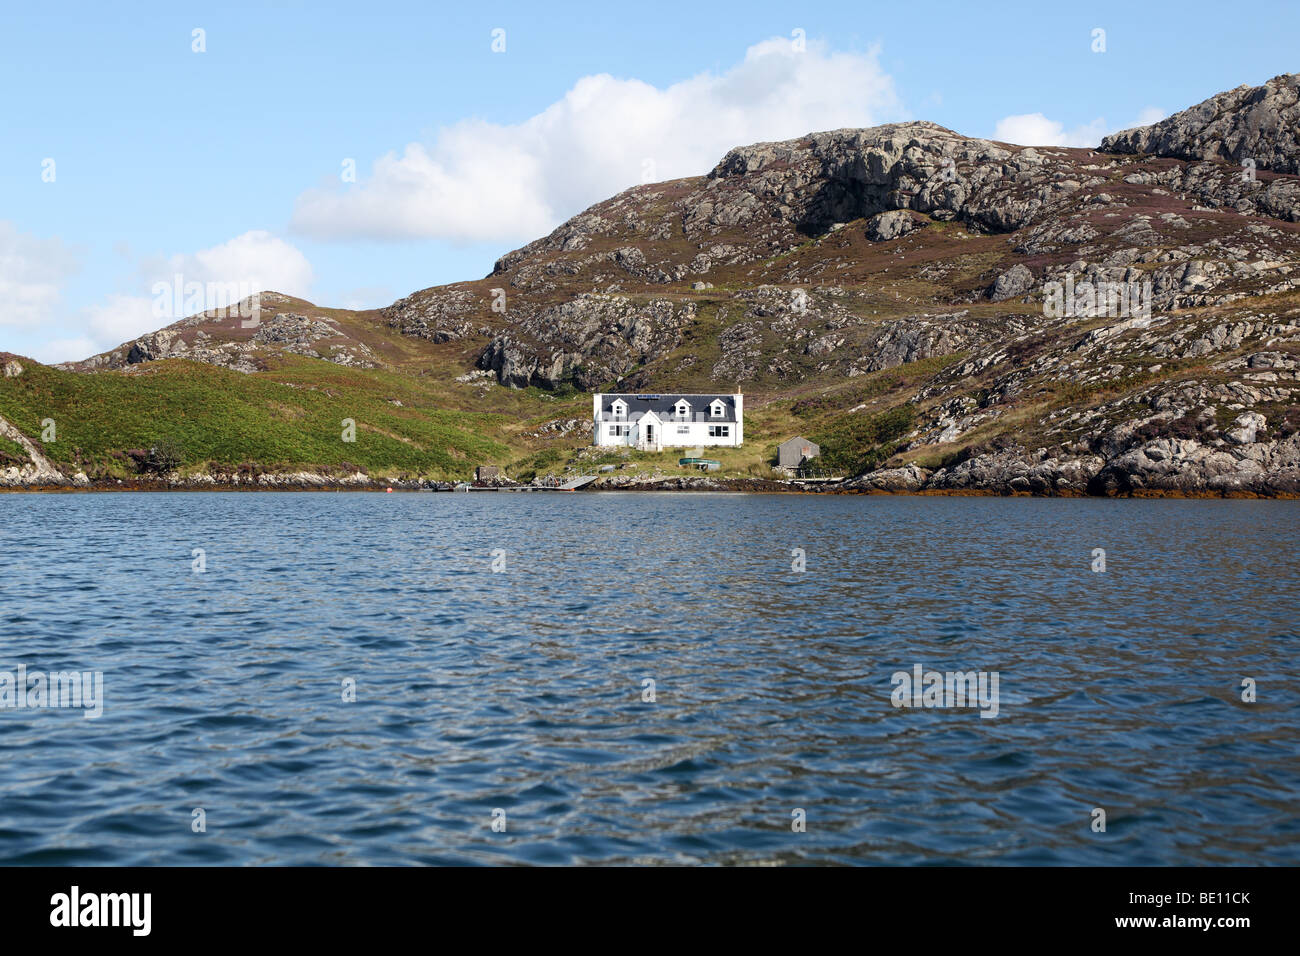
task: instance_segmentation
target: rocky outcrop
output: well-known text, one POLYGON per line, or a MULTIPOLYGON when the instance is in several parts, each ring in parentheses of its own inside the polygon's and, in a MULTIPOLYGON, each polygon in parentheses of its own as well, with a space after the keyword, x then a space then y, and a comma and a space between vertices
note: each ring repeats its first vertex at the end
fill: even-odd
POLYGON ((65 363, 62 368, 77 371, 122 370, 149 362, 171 359, 184 359, 249 374, 265 369, 265 356, 283 352, 322 359, 346 366, 372 368, 380 365, 369 346, 352 335, 333 316, 308 314, 294 307, 310 307, 310 303, 267 291, 259 294, 259 309, 255 314, 247 301, 237 309, 213 310, 187 317, 160 330, 140 336, 109 351, 77 363, 65 363))
POLYGON ((1090 481, 1103 465, 1102 460, 1094 456, 1061 459, 1050 455, 1043 448, 1031 454, 1018 447, 975 456, 958 464, 937 470, 924 486, 924 490, 968 491, 978 490, 1004 494, 1081 495, 1086 493, 1090 481))
POLYGON ((462 289, 448 289, 422 293, 399 300, 381 312, 388 325, 399 330, 404 335, 421 337, 437 343, 441 343, 473 336, 490 334, 490 325, 480 318, 479 313, 490 311, 490 304, 472 292, 462 289))
POLYGON ((1258 87, 1242 86, 1215 96, 1152 125, 1128 130, 1104 137, 1101 150, 1118 153, 1143 153, 1189 160, 1215 160, 1282 173, 1300 174, 1300 74, 1279 75, 1258 87))
POLYGON ((29 458, 29 462, 22 465, 12 465, 0 470, 0 486, 11 487, 21 487, 69 484, 68 480, 25 435, 0 415, 0 436, 10 440, 20 446, 29 458))
POLYGON ((999 275, 990 290, 990 300, 997 302, 1004 301, 1008 299, 1022 296, 1029 292, 1034 286, 1034 275, 1024 264, 1017 264, 999 275))
POLYGON ((965 136, 925 121, 830 131, 731 149, 706 177, 634 187, 567 220, 549 235, 501 257, 485 280, 430 289, 399 300, 381 314, 391 329, 437 343, 484 338, 476 362, 502 385, 590 388, 635 377, 638 388, 667 373, 703 376, 700 387, 845 374, 850 377, 991 344, 1032 324, 1016 315, 1002 329, 881 312, 864 287, 838 281, 858 265, 842 238, 854 234, 884 246, 911 234, 909 243, 890 251, 901 259, 873 275, 888 289, 895 275, 936 285, 935 305, 986 302, 1036 307, 1040 284, 1067 279, 1092 286, 1149 281, 1156 311, 1221 306, 1255 295, 1300 289, 1296 233, 1269 233, 1253 222, 1251 236, 1229 240, 1220 212, 1300 222, 1300 179, 1268 172, 1249 183, 1208 148, 1179 148, 1190 161, 1150 163, 1136 157, 1151 143, 1173 156, 1175 139, 1208 143, 1225 129, 1249 145, 1276 140, 1280 156, 1292 150, 1285 127, 1294 83, 1283 77, 1248 95, 1237 91, 1113 143, 1117 152, 1015 146, 965 136), (955 281, 964 267, 954 258, 911 266, 906 257, 935 241, 1005 234, 1005 245, 979 247, 980 255, 997 251, 992 267, 958 291, 955 281), (720 354, 706 361, 681 351, 683 342, 700 340, 701 329, 720 354), (1196 110, 1214 114, 1190 135, 1196 110))
POLYGON ((846 481, 841 487, 847 490, 853 490, 899 493, 916 493, 925 488, 931 479, 932 471, 910 464, 900 467, 879 469, 846 481))
POLYGON ((1106 495, 1156 493, 1187 495, 1300 495, 1300 434, 1279 442, 1237 442, 1220 446, 1203 444, 1193 439, 1161 438, 1125 452, 1109 461, 1090 482, 1089 492, 1106 495))
POLYGON ((1115 496, 1151 495, 1276 497, 1300 495, 1300 434, 1283 441, 1206 445, 1192 439, 1157 438, 1107 459, 1095 454, 1057 457, 1042 449, 1030 453, 1019 447, 977 455, 957 464, 931 472, 912 466, 878 469, 844 483, 847 489, 915 493, 986 493, 1007 495, 1070 496, 1092 495, 1115 496))
POLYGON ((494 338, 479 357, 480 368, 494 372, 500 384, 516 389, 529 387, 534 384, 545 387, 552 387, 571 375, 580 360, 578 356, 540 350, 532 344, 518 341, 514 336, 507 334, 494 338))
POLYGON ((707 232, 709 228, 743 224, 764 215, 796 223, 802 232, 818 234, 839 223, 908 208, 937 220, 960 220, 983 231, 1004 232, 1020 228, 1045 211, 1068 202, 1070 194, 1082 185, 1055 178, 1057 162, 1033 149, 1009 148, 989 141, 965 137, 932 123, 915 122, 858 130, 839 130, 779 143, 766 143, 734 149, 709 174, 710 184, 701 192, 696 215, 687 220, 687 236, 707 232))
POLYGON ((933 316, 912 316, 886 323, 870 338, 865 355, 853 367, 860 373, 876 371, 957 352, 980 340, 982 335, 980 327, 975 323, 964 318, 969 314, 962 312, 933 316))
POLYGON ((495 337, 480 355, 478 367, 496 372, 500 383, 517 389, 533 385, 550 388, 568 379, 584 390, 623 376, 637 365, 650 361, 679 345, 682 330, 694 317, 694 304, 679 305, 667 299, 634 300, 628 297, 582 293, 570 301, 536 310, 525 306, 510 314, 510 330, 495 337))
POLYGON ((873 241, 889 241, 908 234, 925 225, 925 220, 904 210, 895 210, 889 212, 879 213, 868 220, 866 228, 866 236, 873 241))

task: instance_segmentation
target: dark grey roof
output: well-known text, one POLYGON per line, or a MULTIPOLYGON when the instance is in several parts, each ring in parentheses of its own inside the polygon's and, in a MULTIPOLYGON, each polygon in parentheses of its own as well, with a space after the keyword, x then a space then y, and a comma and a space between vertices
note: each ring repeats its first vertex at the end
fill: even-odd
POLYGON ((725 423, 736 422, 735 396, 727 394, 714 394, 604 393, 601 397, 601 413, 603 418, 610 416, 613 402, 620 398, 628 405, 628 419, 653 410, 663 420, 676 420, 673 411, 678 401, 684 399, 691 405, 691 420, 725 423), (709 407, 717 400, 721 400, 726 408, 722 417, 712 417, 709 413, 709 407))
POLYGON ((783 449, 790 447, 794 447, 809 446, 816 451, 819 451, 819 446, 814 442, 802 436, 795 436, 781 443, 778 448, 783 449))

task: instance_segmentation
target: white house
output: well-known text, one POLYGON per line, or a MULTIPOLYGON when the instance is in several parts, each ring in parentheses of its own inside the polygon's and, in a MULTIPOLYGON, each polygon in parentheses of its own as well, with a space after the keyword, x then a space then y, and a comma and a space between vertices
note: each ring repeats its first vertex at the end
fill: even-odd
POLYGON ((634 394, 594 393, 593 398, 593 444, 603 446, 625 445, 644 450, 656 451, 669 447, 740 446, 743 441, 743 394, 634 394))

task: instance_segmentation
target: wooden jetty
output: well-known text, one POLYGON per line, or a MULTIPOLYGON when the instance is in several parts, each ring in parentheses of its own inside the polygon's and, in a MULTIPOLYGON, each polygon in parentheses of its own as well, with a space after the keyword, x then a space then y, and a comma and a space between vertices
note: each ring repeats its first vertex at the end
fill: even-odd
POLYGON ((451 490, 458 492, 524 492, 547 491, 576 491, 596 480, 596 475, 584 475, 568 479, 550 476, 535 484, 505 486, 487 485, 480 485, 468 482, 457 483, 451 490))

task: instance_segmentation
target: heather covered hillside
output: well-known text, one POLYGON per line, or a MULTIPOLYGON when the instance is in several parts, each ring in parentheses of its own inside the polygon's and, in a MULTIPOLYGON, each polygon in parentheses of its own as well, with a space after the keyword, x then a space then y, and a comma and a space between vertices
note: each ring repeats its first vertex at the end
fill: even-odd
POLYGON ((590 446, 589 391, 744 391, 747 445, 726 453, 720 479, 770 479, 775 445, 796 433, 815 439, 847 489, 1062 494, 1300 494, 1300 74, 1218 95, 1154 125, 1109 136, 1097 149, 1022 146, 976 139, 924 122, 814 133, 795 140, 736 147, 705 176, 635 187, 583 211, 543 238, 503 256, 483 279, 421 290, 379 311, 350 312, 264 292, 257 324, 220 310, 198 314, 87 360, 56 368, 9 356, 0 383, 0 483, 116 482, 144 475, 181 482, 312 472, 329 478, 460 479, 487 461, 521 477, 618 465, 606 484, 649 484, 675 472, 673 456, 599 455, 590 446), (343 441, 344 420, 355 422, 355 441, 343 441))

